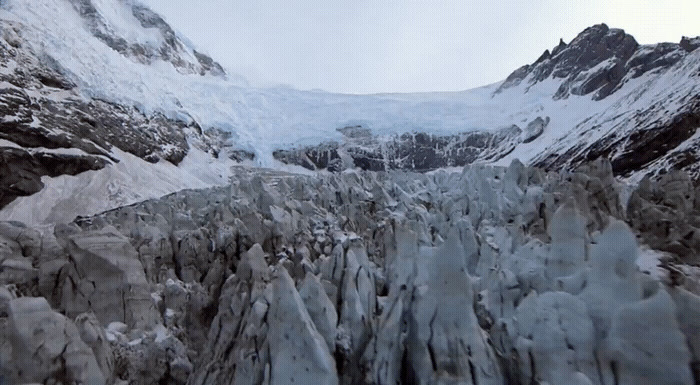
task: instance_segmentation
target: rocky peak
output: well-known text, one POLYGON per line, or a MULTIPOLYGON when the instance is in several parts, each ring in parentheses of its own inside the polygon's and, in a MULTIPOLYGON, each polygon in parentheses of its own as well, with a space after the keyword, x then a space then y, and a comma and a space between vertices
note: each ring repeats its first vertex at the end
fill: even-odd
POLYGON ((632 55, 638 46, 635 39, 620 29, 610 29, 605 23, 587 28, 576 37, 572 42, 553 57, 553 76, 557 78, 565 78, 577 73, 593 68, 602 62, 609 59, 625 61, 632 55))
POLYGON ((528 82, 526 89, 549 78, 564 79, 552 98, 556 99, 566 98, 570 95, 584 95, 593 94, 593 99, 600 100, 615 92, 627 79, 638 77, 647 72, 659 68, 669 68, 699 44, 696 40, 685 38, 680 44, 668 43, 661 43, 654 45, 639 45, 633 36, 620 29, 610 28, 605 24, 598 24, 585 29, 567 45, 562 40, 551 52, 547 51, 532 64, 521 67, 512 73, 495 92, 499 93, 506 89, 520 85, 524 81, 528 82))
POLYGON ((555 55, 556 55, 560 52, 567 47, 567 45, 563 40, 561 37, 558 45, 552 50, 552 54, 555 55))

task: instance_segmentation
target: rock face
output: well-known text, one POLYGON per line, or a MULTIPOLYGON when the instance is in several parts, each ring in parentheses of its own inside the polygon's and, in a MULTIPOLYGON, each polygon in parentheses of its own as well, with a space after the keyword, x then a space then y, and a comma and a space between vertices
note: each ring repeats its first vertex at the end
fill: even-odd
POLYGON ((700 144, 694 136, 700 123, 700 98, 696 95, 688 99, 688 103, 683 112, 666 121, 662 119, 651 121, 646 119, 660 110, 658 106, 653 106, 633 120, 634 128, 627 136, 618 131, 612 131, 587 146, 575 146, 560 154, 552 154, 538 160, 534 163, 540 167, 554 168, 581 164, 599 157, 609 157, 616 175, 629 175, 635 172, 653 174, 664 173, 676 170, 688 171, 694 179, 698 177, 700 169, 697 162, 697 154, 700 144), (648 151, 651 147, 655 150, 648 151))
MULTIPOLYGON (((370 171, 380 171, 398 169, 424 172, 446 167, 459 167, 479 161, 497 161, 512 151, 521 141, 521 128, 514 126, 492 131, 476 131, 446 136, 433 135, 417 132, 393 136, 389 138, 374 137, 369 130, 363 127, 346 127, 338 130, 347 138, 343 143, 332 142, 290 150, 277 150, 273 154, 276 159, 284 163, 299 165, 311 170, 326 169, 330 171, 341 171, 348 168, 357 168, 370 171)), ((526 138, 539 135, 545 124, 536 132, 537 128, 533 126, 526 138)))
POLYGON ((0 147, 0 207, 3 207, 19 196, 30 195, 39 191, 44 187, 41 176, 75 175, 85 171, 102 169, 110 162, 102 157, 68 155, 45 153, 31 153, 21 148, 7 147, 0 147))
POLYGON ((532 121, 528 124, 523 132, 523 143, 528 143, 533 141, 539 137, 550 122, 550 118, 548 117, 544 118, 538 117, 532 121))
POLYGON ((25 263, 35 279, 19 274, 0 275, 0 374, 12 382, 56 380, 138 383, 211 384, 322 383, 597 384, 628 383, 691 384, 697 382, 698 366, 697 316, 700 311, 700 292, 691 272, 693 255, 665 246, 654 226, 642 225, 650 210, 681 210, 691 218, 696 202, 695 187, 679 174, 667 179, 648 179, 633 193, 625 211, 610 162, 596 161, 573 172, 549 173, 514 162, 509 167, 469 166, 457 173, 355 172, 309 176, 241 169, 228 187, 180 192, 56 227, 53 233, 42 233, 14 223, 0 224, 0 262, 25 263), (638 239, 669 254, 656 270, 639 262, 638 239), (35 315, 30 323, 19 321, 27 311, 35 315), (37 367, 29 374, 17 371, 27 366, 37 367))

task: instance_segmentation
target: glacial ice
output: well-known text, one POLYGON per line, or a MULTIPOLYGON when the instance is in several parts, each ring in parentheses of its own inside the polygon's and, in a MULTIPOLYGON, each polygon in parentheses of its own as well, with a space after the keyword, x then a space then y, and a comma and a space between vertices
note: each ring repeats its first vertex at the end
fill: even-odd
MULTIPOLYGON (((45 277, 36 289, 16 276, 2 276, 10 289, 0 292, 0 322, 6 305, 38 291, 53 308, 75 318, 80 331, 72 335, 93 366, 81 376, 100 372, 106 379, 197 384, 338 383, 513 384, 693 384, 698 376, 700 296, 692 279, 673 281, 671 269, 651 276, 638 268, 639 241, 625 219, 638 213, 622 210, 618 186, 604 162, 570 173, 549 173, 514 162, 508 167, 471 165, 459 173, 351 172, 302 176, 280 172, 250 173, 242 169, 229 187, 184 191, 57 227, 53 233, 32 232, 11 221, 0 226, 3 261, 27 258, 45 277), (105 295, 116 290, 124 296, 105 295)), ((12 361, 0 361, 0 375, 18 380, 12 361)), ((20 354, 14 344, 0 344, 3 353, 20 354)), ((8 336, 7 323, 0 323, 0 336, 8 336)), ((684 195, 677 197, 679 208, 689 204, 684 195)))

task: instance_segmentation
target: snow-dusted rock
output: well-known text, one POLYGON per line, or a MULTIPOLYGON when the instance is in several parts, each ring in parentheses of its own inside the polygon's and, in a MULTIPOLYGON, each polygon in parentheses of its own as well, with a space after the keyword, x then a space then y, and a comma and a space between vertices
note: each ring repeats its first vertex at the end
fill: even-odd
POLYGON ((190 361, 186 346, 174 336, 168 333, 163 326, 158 326, 152 331, 135 334, 133 339, 120 339, 112 343, 116 366, 115 373, 117 378, 128 381, 129 383, 144 384, 163 383, 184 385, 193 371, 193 366, 190 361))
POLYGON ((550 122, 550 117, 541 118, 543 117, 536 117, 533 121, 529 122, 523 132, 523 143, 527 143, 531 142, 539 137, 550 122))

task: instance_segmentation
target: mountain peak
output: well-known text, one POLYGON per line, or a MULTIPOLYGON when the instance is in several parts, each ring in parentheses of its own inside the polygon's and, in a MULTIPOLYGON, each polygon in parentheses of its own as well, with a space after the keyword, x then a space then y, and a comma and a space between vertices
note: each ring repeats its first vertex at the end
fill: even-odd
POLYGON ((696 40, 688 39, 682 40, 681 44, 660 43, 652 46, 641 46, 632 35, 628 34, 623 29, 611 28, 602 22, 587 28, 580 33, 567 45, 563 40, 552 50, 550 55, 543 55, 532 64, 521 67, 511 74, 495 92, 500 93, 506 89, 518 86, 524 82, 527 91, 530 87, 549 78, 564 79, 553 98, 560 99, 566 98, 570 95, 584 95, 593 94, 593 99, 600 100, 615 92, 626 81, 640 76, 649 71, 659 68, 668 68, 700 44, 696 40))

